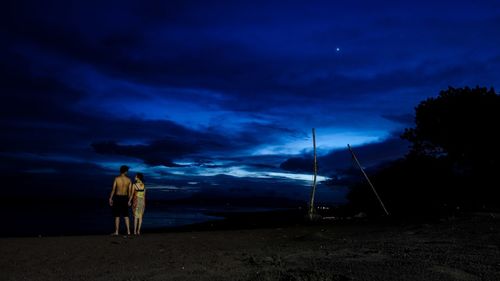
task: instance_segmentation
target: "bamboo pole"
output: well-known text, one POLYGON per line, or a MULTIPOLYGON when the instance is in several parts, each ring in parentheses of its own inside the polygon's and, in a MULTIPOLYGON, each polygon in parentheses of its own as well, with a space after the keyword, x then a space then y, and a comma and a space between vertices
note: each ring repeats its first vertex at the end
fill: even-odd
POLYGON ((310 197, 309 212, 309 217, 312 221, 313 218, 314 210, 314 204, 315 194, 317 182, 317 174, 318 170, 317 163, 316 142, 315 128, 312 128, 313 144, 314 157, 313 168, 314 173, 313 178, 313 183, 310 197))
POLYGON ((364 170, 354 152, 349 144, 348 143, 348 148, 354 159, 357 165, 360 169, 365 178, 375 194, 383 209, 387 216, 389 214, 384 204, 378 194, 376 190, 365 171, 364 170))

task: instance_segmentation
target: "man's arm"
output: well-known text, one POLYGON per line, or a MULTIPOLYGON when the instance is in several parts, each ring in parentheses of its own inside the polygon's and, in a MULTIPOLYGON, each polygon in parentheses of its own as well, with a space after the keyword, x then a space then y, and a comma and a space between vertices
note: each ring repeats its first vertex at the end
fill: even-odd
POLYGON ((111 207, 113 204, 113 197, 116 190, 117 182, 116 183, 116 178, 115 178, 112 189, 109 199, 109 203, 111 207))
POLYGON ((131 190, 129 190, 129 198, 128 205, 130 206, 132 205, 131 201, 132 203, 133 196, 136 191, 135 192, 135 188, 131 188, 131 190))
POLYGON ((133 194, 132 189, 132 184, 130 180, 128 187, 129 202, 128 203, 129 207, 131 204, 131 202, 133 194))

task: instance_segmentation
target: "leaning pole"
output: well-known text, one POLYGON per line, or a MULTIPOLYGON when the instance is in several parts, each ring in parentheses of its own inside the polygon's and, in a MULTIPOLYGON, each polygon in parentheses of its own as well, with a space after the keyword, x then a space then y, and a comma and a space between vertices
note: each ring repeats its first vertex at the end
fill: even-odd
POLYGON ((315 132, 315 128, 312 128, 313 146, 314 155, 313 168, 314 173, 313 178, 313 182, 310 196, 309 211, 309 219, 311 220, 313 219, 314 211, 314 201, 316 188, 317 178, 317 173, 318 169, 317 164, 316 141, 315 132))
POLYGON ((381 205, 386 215, 390 215, 389 214, 385 206, 374 187, 370 180, 368 176, 361 165, 356 156, 350 145, 348 143, 348 148, 354 159, 357 165, 360 169, 365 178, 372 189, 377 198, 381 205))

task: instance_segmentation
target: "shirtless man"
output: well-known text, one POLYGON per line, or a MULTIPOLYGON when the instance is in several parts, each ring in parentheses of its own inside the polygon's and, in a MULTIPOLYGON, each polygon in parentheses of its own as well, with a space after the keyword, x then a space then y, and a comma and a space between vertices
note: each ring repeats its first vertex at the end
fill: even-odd
POLYGON ((109 200, 109 203, 112 208, 113 215, 115 219, 115 231, 112 235, 119 235, 120 217, 123 217, 124 219, 127 231, 127 235, 130 235, 130 228, 128 207, 131 206, 129 202, 131 198, 132 194, 132 187, 131 180, 127 177, 128 167, 124 165, 120 167, 120 176, 115 178, 109 200))

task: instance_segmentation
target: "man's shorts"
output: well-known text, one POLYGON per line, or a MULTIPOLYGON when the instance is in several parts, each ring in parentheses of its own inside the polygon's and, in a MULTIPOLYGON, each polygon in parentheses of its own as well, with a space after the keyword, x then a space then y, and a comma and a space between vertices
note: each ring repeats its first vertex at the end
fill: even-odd
POLYGON ((113 201, 112 212, 114 217, 127 217, 129 216, 128 207, 128 201, 129 199, 127 195, 116 195, 113 197, 113 201))

